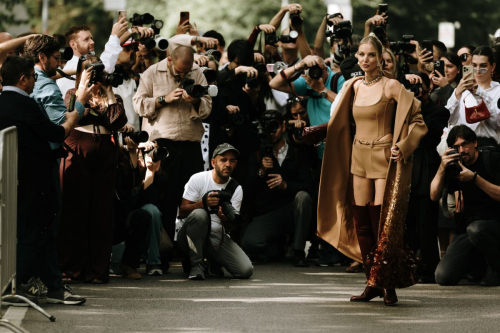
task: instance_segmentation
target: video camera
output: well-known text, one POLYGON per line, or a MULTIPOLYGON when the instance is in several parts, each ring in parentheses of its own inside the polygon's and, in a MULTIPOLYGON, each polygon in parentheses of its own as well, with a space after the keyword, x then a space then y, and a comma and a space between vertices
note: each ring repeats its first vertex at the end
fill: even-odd
POLYGON ((116 88, 123 83, 123 75, 116 73, 108 73, 104 71, 104 64, 100 63, 93 63, 85 66, 85 70, 92 67, 92 76, 89 85, 96 84, 99 82, 105 85, 110 85, 116 88))
POLYGON ((218 90, 217 86, 213 85, 209 85, 203 86, 204 85, 195 84, 195 80, 188 78, 183 79, 183 80, 181 85, 188 95, 197 98, 199 98, 205 95, 209 95, 209 96, 213 97, 217 96, 218 92, 218 90))
POLYGON ((277 36, 275 32, 267 34, 266 33, 265 40, 265 44, 268 45, 274 45, 281 41, 283 43, 296 43, 298 36, 298 32, 295 30, 291 30, 289 34, 290 35, 285 35, 277 36))

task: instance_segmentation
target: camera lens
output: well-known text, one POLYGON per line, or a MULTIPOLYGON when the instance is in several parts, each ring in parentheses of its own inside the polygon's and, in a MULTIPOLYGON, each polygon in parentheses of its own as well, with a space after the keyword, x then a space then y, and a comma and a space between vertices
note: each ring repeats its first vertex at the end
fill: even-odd
POLYGON ((323 69, 318 65, 315 65, 308 69, 307 75, 312 79, 317 80, 321 78, 323 73, 323 69))

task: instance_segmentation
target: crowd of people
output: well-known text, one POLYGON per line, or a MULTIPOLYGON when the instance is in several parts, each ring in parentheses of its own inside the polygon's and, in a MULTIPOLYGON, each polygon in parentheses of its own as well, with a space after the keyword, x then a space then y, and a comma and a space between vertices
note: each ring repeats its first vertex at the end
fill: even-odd
MULTIPOLYGON (((345 265, 348 273, 364 272, 368 283, 363 293, 350 299, 362 303, 381 296, 387 306, 399 302, 395 290, 419 283, 457 284, 463 279, 489 286, 500 285, 500 80, 495 68, 500 59, 500 40, 492 41, 492 46, 464 46, 453 52, 435 38, 419 42, 406 35, 401 42, 388 40, 387 9, 382 8, 365 23, 364 36, 354 34, 351 23, 339 13, 323 17, 312 48, 302 29, 302 4, 291 4, 280 9, 270 22, 256 25, 246 38, 234 40, 227 47, 224 37, 215 30, 200 31, 182 14, 175 36, 163 39, 151 14, 122 17, 114 24, 103 52, 98 57, 89 25, 75 25, 63 35, 24 34, 16 38, 0 32, 0 59, 2 87, 0 98, 0 130, 15 125, 18 131, 19 164, 17 270, 18 293, 31 299, 64 304, 84 304, 85 298, 73 293, 68 284, 80 282, 98 284, 109 283, 109 274, 120 274, 131 280, 141 279, 140 264, 145 264, 145 275, 165 275, 172 260, 181 260, 189 280, 204 280, 207 274, 245 279, 254 275, 254 265, 289 258, 296 267, 345 265), (278 29, 288 12, 288 27, 278 35, 278 29), (325 42, 329 44, 330 56, 324 56, 325 42)), ((22 305, 14 298, 3 303, 22 305)))

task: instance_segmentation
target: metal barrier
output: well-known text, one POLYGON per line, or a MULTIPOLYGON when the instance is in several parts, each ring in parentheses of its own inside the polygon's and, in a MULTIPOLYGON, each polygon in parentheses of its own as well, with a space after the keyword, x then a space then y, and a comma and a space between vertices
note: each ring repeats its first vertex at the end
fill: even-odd
POLYGON ((31 306, 48 318, 53 322, 56 318, 50 315, 37 305, 25 297, 16 294, 16 265, 17 243, 17 198, 18 176, 18 156, 17 131, 16 127, 10 127, 0 131, 0 282, 1 296, 11 285, 11 294, 0 297, 0 327, 4 327, 9 329, 13 332, 27 332, 27 331, 14 325, 7 320, 1 318, 1 301, 3 298, 12 297, 19 299, 25 302, 27 306, 31 306))

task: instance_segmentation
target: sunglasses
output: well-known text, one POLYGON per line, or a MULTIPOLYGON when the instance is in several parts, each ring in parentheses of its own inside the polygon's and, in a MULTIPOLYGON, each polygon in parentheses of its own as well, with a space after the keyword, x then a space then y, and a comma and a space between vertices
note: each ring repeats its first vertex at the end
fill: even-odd
POLYGON ((485 68, 476 69, 474 67, 473 71, 474 73, 483 74, 487 72, 488 70, 489 69, 485 68))
POLYGON ((34 73, 30 74, 25 74, 26 78, 27 77, 33 76, 34 80, 36 81, 38 77, 38 74, 37 73, 34 73))
POLYGON ((467 60, 470 54, 468 53, 464 53, 460 55, 459 54, 459 58, 461 59, 462 62, 468 61, 467 60))

